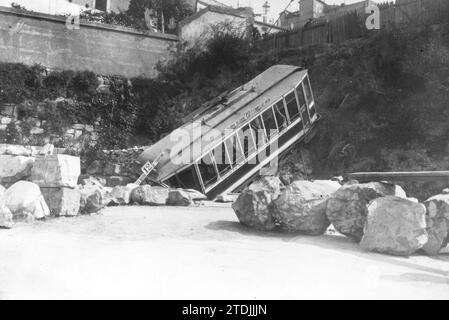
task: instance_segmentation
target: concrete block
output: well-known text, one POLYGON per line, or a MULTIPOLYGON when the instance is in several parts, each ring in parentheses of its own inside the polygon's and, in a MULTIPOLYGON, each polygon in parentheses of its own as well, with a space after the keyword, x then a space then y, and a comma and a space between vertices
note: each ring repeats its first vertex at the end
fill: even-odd
POLYGON ((77 187, 78 178, 81 173, 80 159, 81 158, 67 155, 55 155, 37 157, 31 172, 31 180, 41 187, 48 187, 57 188, 66 187, 73 188, 77 187))
POLYGON ((75 189, 69 188, 45 188, 41 187, 41 191, 48 206, 52 215, 57 216, 77 216, 80 210, 81 192, 76 187, 75 189))

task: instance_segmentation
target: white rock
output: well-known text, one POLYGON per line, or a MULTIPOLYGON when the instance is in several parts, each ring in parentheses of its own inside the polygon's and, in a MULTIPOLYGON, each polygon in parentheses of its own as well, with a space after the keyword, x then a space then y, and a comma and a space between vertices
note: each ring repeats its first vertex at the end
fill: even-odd
POLYGON ((428 241, 428 234, 426 230, 426 209, 424 205, 415 203, 406 199, 392 196, 388 196, 373 200, 368 207, 368 214, 363 237, 360 244, 364 250, 373 251, 393 255, 408 256, 414 253, 423 247, 428 241))
POLYGON ((134 189, 131 194, 131 199, 133 203, 141 205, 156 206, 161 206, 166 205, 168 199, 170 190, 166 188, 154 186, 154 187, 147 185, 143 185, 134 189))
POLYGON ((33 165, 35 161, 34 157, 19 156, 7 155, 0 155, 0 183, 14 183, 21 180, 28 178, 30 176, 33 165))
POLYGON ((39 186, 33 183, 25 181, 19 181, 6 190, 4 197, 5 204, 10 210, 13 213, 14 219, 42 219, 50 215, 49 209, 40 190, 39 186))
POLYGON ((284 189, 279 196, 272 204, 273 217, 278 225, 284 230, 290 232, 298 232, 310 235, 320 235, 324 234, 330 224, 326 214, 327 202, 331 195, 333 194, 341 187, 339 183, 331 181, 295 181, 284 189))
POLYGON ((138 185, 133 184, 129 184, 126 186, 117 186, 113 188, 111 193, 110 194, 110 199, 112 204, 119 205, 126 205, 130 204, 131 200, 131 193, 132 193, 134 189, 138 188, 138 185))
POLYGON ((329 219, 337 231, 357 241, 361 240, 368 212, 367 207, 372 200, 386 196, 397 196, 405 199, 405 191, 400 187, 392 184, 374 182, 361 184, 357 183, 344 185, 329 199, 326 213, 329 219))

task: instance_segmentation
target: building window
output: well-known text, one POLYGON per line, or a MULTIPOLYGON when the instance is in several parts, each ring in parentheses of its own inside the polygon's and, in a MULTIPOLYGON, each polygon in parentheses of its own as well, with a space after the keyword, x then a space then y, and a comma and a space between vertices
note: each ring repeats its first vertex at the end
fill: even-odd
POLYGON ((95 3, 95 9, 98 10, 106 12, 108 7, 108 0, 96 0, 95 3))

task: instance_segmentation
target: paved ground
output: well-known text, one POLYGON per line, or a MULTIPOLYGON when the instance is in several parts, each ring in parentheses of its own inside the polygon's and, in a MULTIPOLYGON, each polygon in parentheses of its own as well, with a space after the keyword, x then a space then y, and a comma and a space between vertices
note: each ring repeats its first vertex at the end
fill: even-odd
POLYGON ((98 216, 58 219, 31 225, 20 225, 11 230, 0 230, 0 299, 22 298, 59 299, 94 298, 153 299, 278 299, 353 298, 357 299, 424 298, 449 299, 449 255, 433 258, 419 256, 400 258, 362 252, 357 245, 344 237, 336 235, 312 237, 253 232, 239 225, 229 205, 211 207, 189 208, 150 208, 146 207, 110 208, 98 216))

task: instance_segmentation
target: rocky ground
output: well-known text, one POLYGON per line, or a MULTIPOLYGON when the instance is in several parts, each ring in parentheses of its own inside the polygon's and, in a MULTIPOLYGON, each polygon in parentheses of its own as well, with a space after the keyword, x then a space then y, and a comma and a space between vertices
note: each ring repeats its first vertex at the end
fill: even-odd
POLYGON ((304 299, 322 298, 389 299, 403 298, 422 299, 449 299, 449 255, 444 254, 434 257, 419 255, 404 258, 365 252, 359 245, 348 238, 331 231, 320 237, 301 236, 270 231, 261 232, 249 229, 239 223, 229 204, 208 204, 201 207, 108 207, 99 215, 55 219, 29 224, 16 224, 15 228, 0 232, 0 299, 24 298, 61 299, 83 298, 192 299, 304 299))

